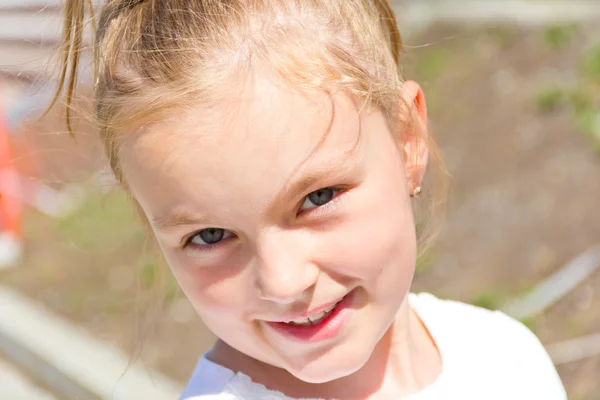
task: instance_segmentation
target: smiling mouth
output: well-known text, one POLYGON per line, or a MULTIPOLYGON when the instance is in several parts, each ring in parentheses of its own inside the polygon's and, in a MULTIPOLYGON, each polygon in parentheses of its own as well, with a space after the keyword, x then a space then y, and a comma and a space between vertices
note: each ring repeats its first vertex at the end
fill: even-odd
POLYGON ((315 325, 321 322, 331 314, 342 300, 341 300, 331 306, 327 309, 312 316, 306 318, 289 321, 282 321, 285 323, 290 325, 301 326, 310 326, 315 325))
POLYGON ((267 322, 267 325, 283 336, 293 340, 308 343, 315 343, 334 338, 339 334, 352 316, 350 309, 352 305, 354 296, 354 289, 336 303, 311 315, 292 320, 282 320, 275 322, 267 322))

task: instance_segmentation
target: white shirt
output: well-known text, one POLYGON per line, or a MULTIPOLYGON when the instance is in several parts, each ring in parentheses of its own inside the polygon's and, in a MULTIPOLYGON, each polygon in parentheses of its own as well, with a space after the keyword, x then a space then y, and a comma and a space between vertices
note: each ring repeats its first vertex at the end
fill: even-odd
MULTIPOLYGON (((442 372, 435 381, 420 392, 403 399, 405 400, 555 400, 567 400, 566 393, 559 377, 548 355, 535 335, 521 323, 498 311, 490 311, 454 301, 441 300, 430 294, 424 293, 417 295, 411 294, 409 298, 410 303, 425 325, 436 343, 442 358, 442 372)), ((203 356, 200 360, 187 387, 180 400, 292 400, 281 393, 268 390, 263 385, 252 382, 249 377, 241 373, 236 373, 210 361, 203 356)))

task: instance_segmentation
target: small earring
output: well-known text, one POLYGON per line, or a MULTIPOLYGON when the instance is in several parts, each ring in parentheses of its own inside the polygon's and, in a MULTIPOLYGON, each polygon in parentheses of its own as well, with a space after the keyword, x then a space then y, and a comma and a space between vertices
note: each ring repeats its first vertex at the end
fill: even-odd
POLYGON ((419 196, 422 190, 423 189, 419 186, 418 185, 410 195, 411 198, 414 198, 419 196))

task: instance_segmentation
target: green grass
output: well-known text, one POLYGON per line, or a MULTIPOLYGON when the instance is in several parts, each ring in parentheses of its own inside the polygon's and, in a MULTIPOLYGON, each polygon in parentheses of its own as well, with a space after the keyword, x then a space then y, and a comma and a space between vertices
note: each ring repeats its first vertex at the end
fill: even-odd
POLYGON ((599 41, 589 49, 584 56, 582 62, 582 67, 584 80, 582 84, 583 89, 579 89, 583 93, 576 97, 577 102, 574 104, 576 124, 588 137, 597 153, 600 155, 600 41, 599 41))
POLYGON ((583 75, 594 83, 596 84, 600 84, 600 42, 598 42, 589 49, 584 56, 582 62, 582 67, 583 75))
POLYGON ((600 155, 600 110, 595 110, 591 109, 580 113, 576 115, 576 124, 579 130, 581 130, 589 139, 595 151, 600 155))
POLYGON ((428 81, 433 80, 439 76, 444 70, 448 62, 448 54, 446 50, 442 49, 430 49, 418 59, 416 72, 420 81, 428 81))
POLYGON ((519 321, 532 331, 535 332, 537 327, 537 319, 534 317, 530 317, 528 318, 524 318, 519 321))
POLYGON ((95 191, 89 192, 82 206, 74 213, 56 221, 58 230, 65 241, 69 241, 76 247, 84 251, 99 254, 111 253, 121 246, 136 240, 144 240, 146 233, 140 221, 136 216, 131 202, 121 190, 114 190, 105 194, 95 191))
POLYGON ((546 87, 541 90, 537 95, 536 102, 536 107, 538 111, 543 112, 548 112, 553 111, 557 109, 562 105, 565 98, 565 93, 563 89, 556 87, 546 87))
POLYGON ((64 218, 53 221, 56 231, 60 234, 62 242, 69 244, 78 251, 106 261, 108 268, 112 268, 115 262, 122 263, 125 256, 126 268, 132 268, 144 292, 153 293, 158 301, 172 299, 178 292, 178 286, 167 265, 154 244, 154 240, 143 224, 136 212, 131 201, 122 190, 116 189, 105 194, 95 191, 90 191, 82 205, 76 212, 64 218))
POLYGON ((500 287, 494 286, 483 290, 476 294, 471 301, 473 305, 490 310, 496 310, 500 309, 503 304, 505 304, 508 298, 508 295, 506 291, 500 287))
POLYGON ((565 25, 553 25, 546 28, 543 32, 543 39, 545 44, 552 49, 556 50, 564 46, 569 43, 573 39, 576 34, 578 30, 578 26, 575 24, 567 24, 565 25))
MULTIPOLYGON (((540 89, 535 100, 536 109, 541 113, 551 112, 566 107, 570 108, 572 112, 573 123, 576 129, 585 134, 594 150, 600 155, 600 40, 587 50, 581 57, 580 63, 581 67, 577 82, 568 88, 562 88, 554 86, 550 86, 540 89)), ((547 29, 545 33, 547 40, 555 45, 563 43, 568 32, 576 28, 560 28, 555 26, 547 29)))

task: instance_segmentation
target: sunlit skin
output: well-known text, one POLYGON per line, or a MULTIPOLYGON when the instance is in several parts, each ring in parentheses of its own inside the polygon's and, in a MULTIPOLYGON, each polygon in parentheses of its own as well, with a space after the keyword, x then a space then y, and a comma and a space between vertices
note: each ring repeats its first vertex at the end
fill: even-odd
MULTIPOLYGON (((271 79, 254 75, 243 91, 217 108, 187 110, 125 136, 120 155, 126 182, 146 215, 174 275, 207 327, 220 338, 208 358, 232 370, 242 372, 270 388, 294 397, 398 398, 418 391, 436 379, 441 369, 440 357, 429 334, 408 304, 407 297, 414 272, 416 253, 416 238, 409 194, 421 183, 427 159, 427 147, 402 125, 393 131, 380 111, 359 111, 360 104, 344 93, 302 92, 271 79), (354 298, 339 334, 314 344, 294 341, 269 326, 268 321, 285 321, 331 302, 336 302, 352 291, 354 298)), ((406 82, 401 96, 411 105, 425 128, 427 116, 422 92, 415 82, 406 82)))

